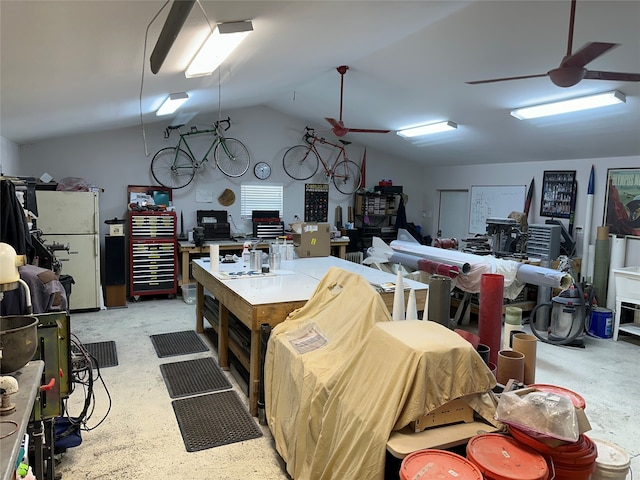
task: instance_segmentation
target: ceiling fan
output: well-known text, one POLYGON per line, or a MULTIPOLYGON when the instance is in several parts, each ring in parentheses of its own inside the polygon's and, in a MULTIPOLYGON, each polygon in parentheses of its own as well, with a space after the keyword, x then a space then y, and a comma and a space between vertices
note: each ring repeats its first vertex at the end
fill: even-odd
POLYGON ((338 137, 342 137, 351 132, 362 133, 389 133, 390 130, 364 129, 349 128, 345 127, 342 119, 343 101, 343 96, 344 76, 349 67, 344 65, 337 67, 338 74, 339 72, 341 76, 340 97, 340 107, 339 120, 335 120, 334 118, 325 118, 331 125, 333 134, 338 137))
POLYGON ((568 38, 567 51, 559 66, 543 74, 530 75, 465 82, 469 84, 480 84, 543 77, 548 76, 554 84, 560 87, 571 87, 577 84, 583 79, 627 81, 640 82, 640 74, 633 73, 611 72, 588 70, 584 66, 618 45, 614 43, 594 42, 588 43, 576 52, 572 54, 572 48, 575 14, 576 0, 572 0, 568 38))

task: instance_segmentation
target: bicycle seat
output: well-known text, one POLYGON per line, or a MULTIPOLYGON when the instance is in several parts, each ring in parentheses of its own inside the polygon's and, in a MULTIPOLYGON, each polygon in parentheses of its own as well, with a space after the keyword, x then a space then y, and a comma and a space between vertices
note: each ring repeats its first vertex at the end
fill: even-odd
POLYGON ((185 124, 182 124, 178 125, 168 126, 167 129, 170 130, 178 129, 184 126, 185 126, 185 124))
POLYGON ((340 139, 339 138, 339 142, 343 144, 345 146, 346 146, 352 143, 352 142, 340 139))

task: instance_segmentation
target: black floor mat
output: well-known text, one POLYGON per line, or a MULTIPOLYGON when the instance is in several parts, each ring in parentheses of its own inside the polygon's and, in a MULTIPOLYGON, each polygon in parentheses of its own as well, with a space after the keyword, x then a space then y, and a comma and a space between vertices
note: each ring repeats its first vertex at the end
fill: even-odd
POLYGON ((175 400, 172 403, 185 446, 187 451, 192 452, 261 437, 262 433, 235 391, 227 391, 175 400))
POLYGON ((156 352, 159 358, 195 353, 204 352, 209 350, 207 346, 195 331, 189 330, 187 331, 175 332, 163 334, 151 335, 150 337, 156 352))
MULTIPOLYGON (((118 365, 117 351, 115 341, 106 341, 104 342, 99 342, 82 344, 82 345, 92 357, 93 368, 96 368, 96 363, 99 368, 113 367, 118 365)), ((72 344, 72 352, 76 353, 80 353, 79 348, 72 344)))
POLYGON ((171 398, 176 398, 232 388, 231 384, 212 356, 198 359, 172 363, 161 364, 160 369, 171 398))

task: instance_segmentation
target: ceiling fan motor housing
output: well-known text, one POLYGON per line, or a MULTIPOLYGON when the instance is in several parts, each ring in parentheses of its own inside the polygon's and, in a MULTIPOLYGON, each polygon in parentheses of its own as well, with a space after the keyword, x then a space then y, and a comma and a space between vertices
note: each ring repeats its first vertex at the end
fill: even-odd
POLYGON ((582 67, 558 67, 560 68, 553 69, 548 72, 548 75, 553 83, 557 86, 566 88, 567 87, 571 87, 577 84, 585 77, 587 70, 582 67))

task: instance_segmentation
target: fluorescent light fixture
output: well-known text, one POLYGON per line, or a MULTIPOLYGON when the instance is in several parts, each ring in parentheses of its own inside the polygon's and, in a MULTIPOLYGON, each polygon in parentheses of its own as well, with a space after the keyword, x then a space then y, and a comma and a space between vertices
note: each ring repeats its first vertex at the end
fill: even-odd
POLYGON ((178 108, 187 101, 189 97, 187 93, 183 92, 173 93, 167 98, 156 112, 156 115, 159 116, 171 114, 175 112, 178 108))
POLYGON ((242 21, 240 22, 231 22, 219 23, 202 45, 185 72, 185 76, 189 78, 201 76, 211 75, 219 66, 233 51, 253 29, 252 21, 242 21))
POLYGON ((570 99, 536 106, 520 108, 511 111, 511 115, 521 120, 530 119, 579 111, 589 109, 602 107, 612 105, 619 103, 626 103, 626 96, 617 90, 604 93, 570 99))
POLYGON ((397 135, 404 137, 409 138, 420 136, 452 130, 457 129, 457 124, 451 121, 442 122, 424 125, 408 128, 402 130, 396 131, 397 135))

